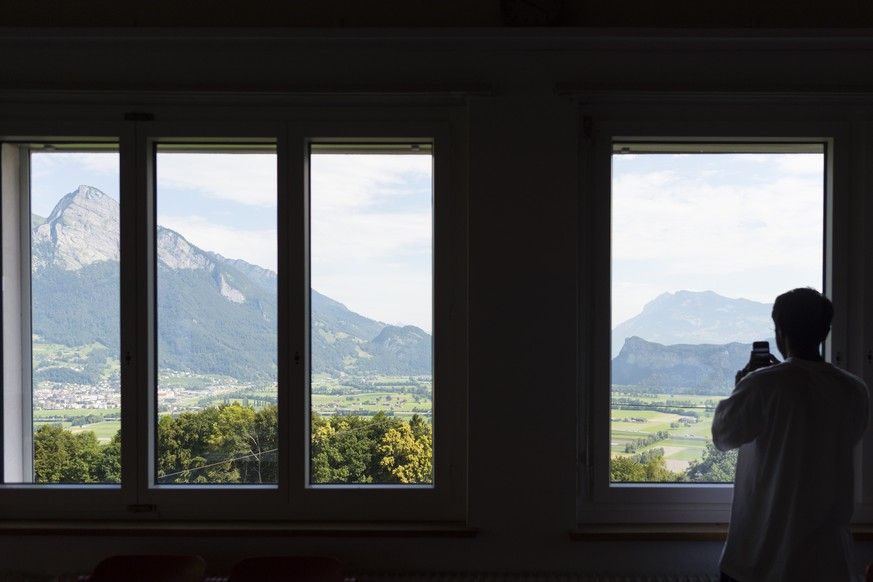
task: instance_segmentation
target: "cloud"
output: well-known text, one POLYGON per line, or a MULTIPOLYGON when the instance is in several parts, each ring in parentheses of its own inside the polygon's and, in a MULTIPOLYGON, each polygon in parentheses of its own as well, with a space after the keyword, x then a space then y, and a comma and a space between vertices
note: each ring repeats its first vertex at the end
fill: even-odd
POLYGON ((644 303, 661 292, 683 289, 710 289, 729 296, 768 300, 792 284, 821 286, 823 225, 822 155, 801 154, 785 155, 774 154, 746 155, 638 157, 634 164, 618 164, 613 183, 613 235, 612 240, 614 321, 619 322, 638 313, 644 303), (642 294, 658 290, 642 301, 642 294))
MULTIPOLYGON (((429 155, 316 155, 312 156, 311 215, 312 286, 362 314, 389 323, 414 324, 428 331, 432 328, 433 192, 433 158, 429 155)), ((177 231, 197 247, 274 270, 277 264, 276 198, 276 155, 270 154, 163 153, 158 154, 159 225, 177 231)), ((78 153, 43 155, 34 166, 35 184, 45 184, 48 211, 62 195, 83 183, 94 185, 95 175, 115 182, 117 197, 118 154, 78 153)))
POLYGON ((311 232, 311 274, 313 287, 362 314, 389 323, 415 324, 429 332, 431 328, 433 232, 432 201, 432 156, 364 155, 321 155, 312 157, 311 232))
MULTIPOLYGON (((355 277, 355 295, 340 301, 351 310, 372 319, 393 325, 414 325, 432 334, 432 279, 429 273, 410 276, 408 272, 399 271, 392 273, 384 271, 377 273, 361 273, 355 277), (386 289, 390 289, 391 293, 386 293, 386 289)), ((348 279, 344 276, 324 276, 319 278, 319 284, 312 287, 329 297, 338 298, 348 295, 348 279)))
POLYGON ((203 153, 158 153, 157 158, 157 173, 159 189, 193 191, 212 198, 265 208, 275 208, 277 195, 277 166, 276 155, 272 153, 251 154, 203 153))
POLYGON ((75 190, 80 184, 96 187, 115 200, 119 200, 119 156, 117 152, 56 152, 34 151, 31 156, 30 172, 31 176, 31 203, 33 212, 46 217, 63 195, 75 190))
POLYGON ((428 155, 313 155, 311 159, 311 185, 313 206, 318 205, 322 213, 333 213, 364 209, 414 194, 426 194, 429 204, 433 159, 428 155), (421 191, 424 182, 427 190, 421 191))
POLYGON ((204 250, 215 252, 227 258, 244 260, 250 263, 276 272, 277 266, 277 230, 271 229, 245 230, 215 223, 199 216, 161 216, 160 225, 180 233, 190 242, 204 250))
POLYGON ((426 253, 430 255, 432 248, 432 219, 429 213, 364 213, 339 215, 319 213, 312 218, 312 249, 313 261, 388 260, 395 258, 426 253))
POLYGON ((768 183, 744 186, 732 185, 723 186, 691 181, 674 181, 665 186, 642 175, 630 180, 617 179, 614 186, 613 257, 618 260, 668 260, 672 268, 700 272, 731 270, 780 262, 784 264, 808 262, 810 251, 821 253, 821 241, 823 193, 820 181, 789 177, 779 178, 768 183))
POLYGON ((802 174, 816 176, 821 179, 824 169, 824 156, 820 154, 797 154, 789 156, 779 156, 777 162, 779 169, 784 172, 795 175, 802 174))

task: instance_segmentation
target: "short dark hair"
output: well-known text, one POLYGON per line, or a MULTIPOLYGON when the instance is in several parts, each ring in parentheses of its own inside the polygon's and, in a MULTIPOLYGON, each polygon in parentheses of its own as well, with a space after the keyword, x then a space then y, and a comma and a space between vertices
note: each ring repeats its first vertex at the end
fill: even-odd
POLYGON ((772 318, 777 328, 781 330, 782 334, 795 344, 806 347, 813 347, 823 342, 829 333, 833 316, 833 305, 829 299, 814 289, 810 288, 796 288, 777 297, 772 310, 772 318))

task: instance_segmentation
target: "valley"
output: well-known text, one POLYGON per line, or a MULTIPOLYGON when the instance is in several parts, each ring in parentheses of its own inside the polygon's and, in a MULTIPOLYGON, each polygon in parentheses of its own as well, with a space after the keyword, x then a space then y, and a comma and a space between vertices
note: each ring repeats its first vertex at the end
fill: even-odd
POLYGON ((612 386, 610 448, 612 457, 629 457, 642 454, 655 449, 662 449, 667 469, 677 473, 684 473, 693 461, 699 461, 705 454, 707 441, 711 441, 711 424, 715 407, 721 398, 710 395, 704 395, 659 393, 657 387, 640 392, 638 387, 612 386))
MULTIPOLYGON (((432 414, 432 379, 431 375, 399 376, 373 374, 358 376, 344 375, 335 377, 325 373, 319 373, 312 376, 310 401, 312 411, 322 416, 344 415, 373 416, 380 411, 391 417, 407 419, 416 414, 430 422, 432 414)), ((96 368, 100 370, 98 379, 91 384, 85 381, 71 382, 35 378, 33 394, 33 419, 34 431, 47 424, 59 426, 74 433, 93 431, 101 443, 108 443, 121 426, 120 411, 119 364, 116 358, 107 357, 96 368)), ((277 402, 277 387, 274 381, 244 381, 228 376, 168 370, 160 370, 158 386, 158 415, 176 415, 186 412, 197 412, 211 406, 236 403, 257 409, 277 402)), ((81 376, 85 374, 88 356, 98 348, 91 346, 72 348, 56 344, 34 343, 34 370, 66 370, 81 376)))

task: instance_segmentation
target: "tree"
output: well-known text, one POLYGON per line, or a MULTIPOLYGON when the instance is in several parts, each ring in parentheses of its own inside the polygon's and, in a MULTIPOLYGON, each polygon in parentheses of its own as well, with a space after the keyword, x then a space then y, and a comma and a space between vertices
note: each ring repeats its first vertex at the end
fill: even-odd
MULTIPOLYGON (((254 409, 237 403, 219 406, 219 413, 208 441, 216 453, 224 458, 227 469, 236 470, 242 483, 265 483, 262 457, 267 453, 275 453, 277 442, 276 432, 277 428, 277 414, 256 413, 254 409)), ((274 404, 263 409, 275 409, 274 404)), ((275 468, 270 472, 275 476, 275 468)))
POLYGON ((378 446, 378 451, 381 456, 380 464, 390 475, 393 479, 401 483, 429 483, 433 481, 432 470, 432 441, 430 432, 419 416, 415 415, 409 423, 404 423, 397 427, 393 427, 386 431, 378 446))
POLYGON ((118 430, 111 440, 109 444, 103 447, 101 451, 101 461, 97 468, 97 473, 98 481, 104 483, 121 483, 121 430, 118 430))
POLYGON ((54 425, 42 425, 34 435, 34 480, 38 483, 94 483, 102 481, 99 471, 102 459, 102 451, 94 432, 87 431, 76 434, 54 425))
POLYGON ((312 419, 311 450, 311 474, 314 483, 432 483, 432 429, 420 415, 414 415, 408 423, 391 417, 380 411, 370 419, 357 416, 334 416, 326 419, 313 412, 312 419))
POLYGON ((610 459, 610 473, 612 482, 636 482, 645 481, 645 469, 639 462, 631 457, 626 457, 621 456, 610 459))
POLYGON ((717 450, 711 441, 707 441, 703 457, 698 461, 692 461, 686 471, 687 480, 695 482, 705 482, 728 483, 733 482, 736 470, 737 456, 738 450, 724 452, 717 450))
POLYGON ((369 483, 373 481, 373 461, 375 442, 372 436, 373 422, 357 416, 333 416, 327 420, 313 412, 312 418, 311 453, 311 478, 314 483, 369 483))
MULTIPOLYGON (((212 452, 209 441, 213 426, 218 417, 218 408, 209 407, 201 411, 181 413, 176 419, 169 415, 161 416, 158 422, 158 480, 163 483, 210 483, 211 478, 204 467, 211 462, 212 452)), ((219 482, 227 482, 225 478, 219 482)), ((214 478, 221 478, 218 474, 214 478)))
POLYGON ((611 481, 616 482, 674 482, 682 480, 685 476, 668 470, 663 448, 655 448, 640 454, 626 457, 612 457, 610 465, 611 481))

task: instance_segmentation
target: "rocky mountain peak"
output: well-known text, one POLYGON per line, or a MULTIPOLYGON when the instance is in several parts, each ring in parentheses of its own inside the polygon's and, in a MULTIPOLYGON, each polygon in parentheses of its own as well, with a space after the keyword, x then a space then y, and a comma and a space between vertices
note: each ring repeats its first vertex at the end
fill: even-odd
MULTIPOLYGON (((155 234, 159 267, 158 293, 173 298, 173 310, 158 310, 158 337, 163 367, 196 373, 228 375, 242 379, 274 377, 276 364, 277 274, 239 259, 230 259, 192 244, 182 234, 159 226, 155 234), (208 354, 192 358, 191 354, 208 354)), ((117 318, 88 316, 95 297, 109 305, 119 305, 119 204, 94 187, 82 186, 62 198, 48 218, 34 217, 32 262, 34 270, 32 282, 33 306, 51 306, 51 309, 34 308, 33 330, 43 341, 71 346, 89 345, 97 342, 117 348, 119 342, 117 318)), ((432 337, 419 328, 389 326, 353 312, 339 302, 312 290, 312 372, 339 375, 415 375, 432 373, 432 337)))
POLYGON ((185 269, 214 271, 217 265, 201 250, 187 241, 181 234, 169 229, 159 227, 157 235, 157 252, 159 261, 171 269, 185 269))
MULTIPOLYGON (((35 271, 50 265, 63 270, 74 271, 99 261, 119 261, 120 220, 119 203, 93 186, 81 185, 60 200, 44 223, 35 228, 32 235, 32 243, 34 248, 32 264, 35 271)), ((158 260, 171 269, 200 269, 213 272, 217 263, 205 252, 190 243, 180 233, 158 226, 157 238, 158 260)))
POLYGON ((33 252, 32 269, 36 271, 49 265, 66 270, 74 271, 96 262, 119 259, 119 208, 118 203, 98 189, 90 186, 82 185, 75 190, 65 195, 56 206, 46 221, 35 229, 32 235, 33 252))

